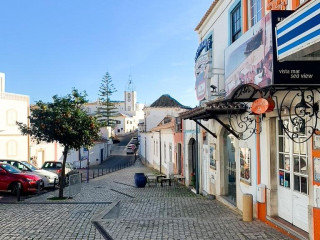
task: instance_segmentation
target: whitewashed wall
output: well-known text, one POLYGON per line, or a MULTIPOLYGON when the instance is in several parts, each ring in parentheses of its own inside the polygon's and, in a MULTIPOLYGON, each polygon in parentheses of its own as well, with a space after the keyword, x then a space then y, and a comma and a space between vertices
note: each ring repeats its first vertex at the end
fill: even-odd
POLYGON ((172 116, 177 117, 179 113, 185 111, 185 109, 178 108, 174 108, 160 107, 156 108, 146 107, 145 109, 144 107, 145 117, 145 123, 144 121, 145 127, 145 131, 147 132, 158 125, 167 115, 171 115, 172 116))
POLYGON ((16 126, 16 121, 21 122, 27 124, 28 119, 27 119, 29 111, 29 97, 24 95, 12 94, 10 93, 0 92, 0 158, 7 159, 28 160, 29 156, 29 152, 28 137, 22 135, 17 125, 16 126))

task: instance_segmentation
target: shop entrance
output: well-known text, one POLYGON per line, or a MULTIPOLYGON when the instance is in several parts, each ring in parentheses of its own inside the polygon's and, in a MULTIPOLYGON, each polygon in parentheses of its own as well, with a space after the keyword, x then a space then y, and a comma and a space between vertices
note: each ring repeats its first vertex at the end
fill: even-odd
POLYGON ((191 138, 188 144, 188 167, 190 180, 189 181, 189 185, 195 187, 196 171, 196 142, 194 138, 191 138))
POLYGON ((182 163, 181 158, 182 160, 181 149, 181 145, 179 142, 177 145, 177 174, 181 174, 182 173, 182 169, 181 167, 182 163))
POLYGON ((221 189, 222 193, 222 195, 224 195, 228 201, 235 205, 236 205, 236 171, 235 150, 235 137, 231 134, 225 130, 223 130, 223 140, 222 149, 223 147, 222 154, 223 152, 221 167, 221 180, 223 188, 221 189))
MULTIPOLYGON (((278 144, 278 216, 292 224, 308 232, 308 193, 309 195, 308 186, 308 161, 307 146, 306 142, 302 143, 295 143, 286 136, 283 130, 278 123, 277 129, 278 135, 277 134, 278 144)), ((304 139, 305 135, 301 132, 300 139, 304 139)), ((284 120, 284 124, 290 124, 288 120, 284 120)))

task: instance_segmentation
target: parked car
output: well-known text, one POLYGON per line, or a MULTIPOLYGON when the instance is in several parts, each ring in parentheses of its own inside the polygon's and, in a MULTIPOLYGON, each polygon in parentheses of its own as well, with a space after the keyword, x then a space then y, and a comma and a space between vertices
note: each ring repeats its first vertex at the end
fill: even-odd
POLYGON ((33 172, 37 174, 43 178, 44 176, 48 182, 44 181, 44 187, 53 187, 56 183, 56 186, 59 182, 59 178, 58 174, 42 169, 40 169, 33 165, 27 162, 23 161, 22 162, 23 164, 29 168, 27 169, 31 169, 32 171, 33 172))
POLYGON ((135 153, 136 146, 134 145, 136 144, 128 144, 126 148, 126 152, 127 154, 131 154, 135 153))
MULTIPOLYGON (((62 162, 54 161, 45 161, 41 169, 53 172, 57 174, 58 174, 59 177, 61 177, 62 167, 62 162)), ((66 180, 68 183, 69 177, 70 175, 80 173, 68 162, 66 162, 65 171, 66 180)))
POLYGON ((33 174, 25 173, 16 168, 9 164, 0 162, 0 190, 3 191, 11 191, 12 194, 17 194, 18 188, 18 183, 22 184, 21 185, 21 189, 22 193, 29 193, 27 192, 35 193, 37 190, 38 184, 40 184, 40 188, 43 187, 43 183, 42 178, 38 176, 33 174))
POLYGON ((54 185, 54 181, 56 181, 57 184, 58 182, 58 175, 50 172, 49 171, 41 170, 32 165, 25 161, 12 160, 6 159, 0 159, 0 162, 7 163, 13 166, 23 172, 26 172, 30 174, 34 174, 37 175, 42 178, 42 180, 44 184, 44 188, 52 187, 54 185))

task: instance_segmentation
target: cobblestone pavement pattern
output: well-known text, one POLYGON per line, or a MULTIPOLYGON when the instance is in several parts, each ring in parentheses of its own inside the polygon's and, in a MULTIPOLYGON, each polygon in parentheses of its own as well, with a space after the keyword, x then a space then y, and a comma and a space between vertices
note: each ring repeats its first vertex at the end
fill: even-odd
POLYGON ((144 167, 138 160, 134 165, 125 169, 99 177, 82 184, 81 192, 72 199, 61 202, 53 202, 46 199, 58 191, 30 198, 19 204, 0 204, 0 239, 106 239, 148 239, 269 239, 291 239, 271 228, 267 225, 257 220, 250 222, 243 222, 240 215, 216 200, 209 200, 201 196, 197 196, 184 186, 172 186, 158 187, 154 186, 139 188, 134 188, 134 172, 150 172, 154 170, 144 167), (94 222, 100 225, 99 232, 94 222))

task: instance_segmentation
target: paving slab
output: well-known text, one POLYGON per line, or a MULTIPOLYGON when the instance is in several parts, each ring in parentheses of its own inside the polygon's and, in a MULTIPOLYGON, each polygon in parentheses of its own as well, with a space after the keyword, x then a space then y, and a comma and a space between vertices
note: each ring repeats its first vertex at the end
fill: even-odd
POLYGON ((0 239, 122 239, 261 239, 292 239, 265 224, 257 220, 250 222, 243 222, 240 214, 216 200, 209 200, 190 191, 187 187, 180 185, 160 187, 151 185, 144 188, 136 188, 134 182, 134 174, 138 172, 150 173, 155 171, 142 165, 139 160, 132 166, 91 180, 87 183, 81 183, 81 192, 71 199, 60 201, 47 200, 49 196, 56 196, 58 191, 40 195, 25 200, 21 203, 0 205, 0 225, 5 227, 0 228, 0 239))

